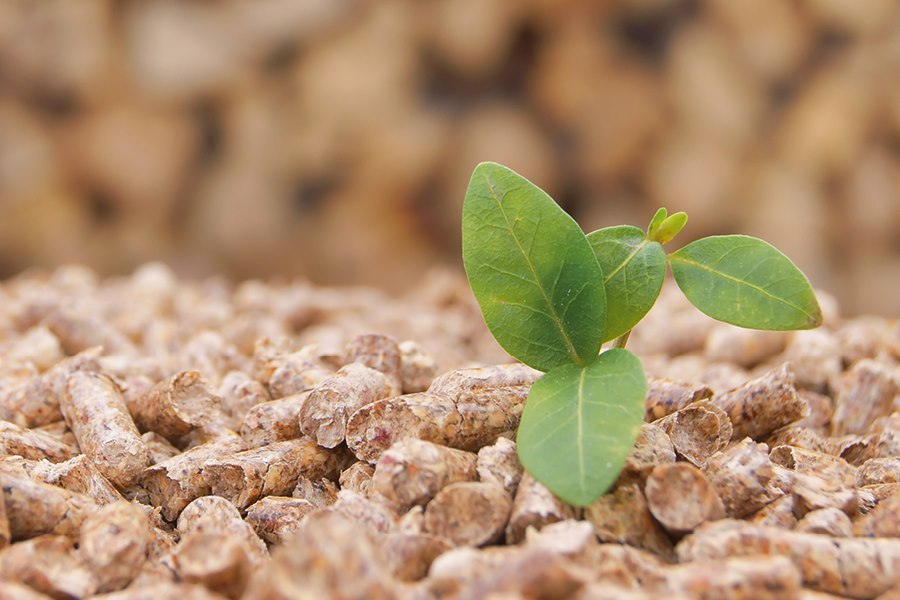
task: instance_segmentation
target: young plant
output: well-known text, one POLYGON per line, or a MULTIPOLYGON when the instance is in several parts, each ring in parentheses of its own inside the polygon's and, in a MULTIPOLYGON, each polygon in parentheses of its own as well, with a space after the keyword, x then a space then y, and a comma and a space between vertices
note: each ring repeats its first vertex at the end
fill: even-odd
POLYGON ((821 312, 808 280, 787 257, 763 240, 741 235, 712 236, 695 241, 668 255, 663 248, 684 226, 688 217, 682 212, 670 215, 661 207, 654 216, 646 232, 628 225, 600 229, 587 235, 544 191, 513 171, 494 162, 477 165, 465 196, 462 219, 463 261, 471 287, 492 335, 509 354, 545 374, 533 385, 524 408, 517 437, 519 458, 527 471, 565 501, 575 505, 590 505, 614 483, 642 425, 647 384, 641 361, 624 348, 631 330, 653 306, 660 292, 668 263, 680 288, 695 307, 715 319, 747 328, 782 330, 814 328, 821 323, 821 312), (611 348, 601 352, 601 344, 612 341, 611 348))

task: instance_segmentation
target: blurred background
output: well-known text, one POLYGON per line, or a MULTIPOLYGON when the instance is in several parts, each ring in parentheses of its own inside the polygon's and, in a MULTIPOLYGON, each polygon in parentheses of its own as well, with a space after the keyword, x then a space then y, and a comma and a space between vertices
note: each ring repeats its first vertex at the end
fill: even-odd
POLYGON ((837 295, 846 314, 875 313, 896 316, 900 305, 900 2, 893 0, 43 0, 1 0, 0 5, 0 277, 29 268, 82 260, 103 273, 126 273, 145 260, 162 259, 186 276, 222 273, 236 278, 304 275, 319 283, 371 283, 398 292, 416 285, 427 268, 440 263, 459 268, 459 212, 471 169, 483 159, 503 162, 540 184, 589 230, 612 224, 645 224, 658 206, 689 212, 690 222, 676 244, 708 234, 740 232, 763 237, 787 253, 818 286, 837 295))

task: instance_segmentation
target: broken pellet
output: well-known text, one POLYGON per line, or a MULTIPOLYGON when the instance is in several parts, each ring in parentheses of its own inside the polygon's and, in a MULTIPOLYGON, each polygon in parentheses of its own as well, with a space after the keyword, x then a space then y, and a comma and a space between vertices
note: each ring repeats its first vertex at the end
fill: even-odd
POLYGON ((152 535, 148 519, 138 507, 125 501, 120 501, 105 505, 85 520, 81 528, 78 551, 83 560, 93 574, 99 592, 107 592, 119 590, 128 585, 138 573, 146 560, 148 549, 152 535))
POLYGON ((124 488, 135 482, 150 463, 149 453, 141 438, 137 428, 128 412, 118 386, 110 378, 97 373, 78 371, 69 376, 61 403, 61 409, 82 450, 105 476, 116 486, 124 488))
POLYGON ((788 492, 794 475, 790 471, 772 463, 767 446, 745 439, 710 458, 703 470, 722 500, 728 515, 734 517, 742 517, 758 510, 788 492))
POLYGON ((603 542, 627 544, 650 552, 665 560, 671 560, 673 554, 671 542, 663 529, 654 519, 648 508, 646 498, 637 484, 628 484, 617 488, 612 492, 602 496, 592 504, 584 509, 584 518, 593 524, 597 531, 599 539, 603 542))
POLYGON ((650 512, 670 533, 683 534, 692 531, 705 522, 725 518, 724 506, 714 487, 700 470, 686 462, 656 466, 648 476, 644 492, 650 512))
POLYGON ((812 533, 834 537, 849 537, 854 535, 852 522, 845 512, 835 507, 825 507, 807 512, 795 525, 794 530, 798 532, 812 533))
POLYGON ((476 479, 476 454, 454 449, 418 439, 399 440, 379 457, 372 480, 372 484, 375 490, 403 511, 407 510, 413 505, 424 505, 446 485, 456 482, 476 479))
POLYGON ((402 355, 397 341, 387 335, 373 334, 356 335, 347 343, 344 354, 347 364, 357 363, 380 372, 384 374, 390 386, 390 390, 387 396, 399 395, 401 391, 401 376, 402 355))
POLYGON ((184 507, 195 499, 210 494, 210 486, 203 474, 203 468, 208 461, 233 454, 244 449, 244 441, 238 436, 225 437, 197 446, 162 462, 149 467, 142 476, 140 485, 147 493, 152 505, 161 507, 163 517, 170 521, 175 520, 184 507))
POLYGON ((372 462, 397 440, 408 438, 417 438, 454 448, 473 451, 492 443, 501 435, 511 435, 518 425, 525 399, 533 382, 541 374, 525 365, 512 364, 488 368, 464 369, 447 373, 435 379, 429 391, 380 400, 356 411, 351 417, 347 427, 346 443, 358 458, 372 462))
POLYGON ((340 473, 338 480, 339 485, 341 489, 349 489, 365 496, 370 494, 371 482, 376 468, 370 464, 363 461, 356 461, 340 473))
POLYGON ((0 421, 0 455, 16 455, 33 460, 45 459, 55 463, 62 462, 79 454, 78 448, 63 442, 53 436, 36 429, 26 429, 7 421, 0 421))
POLYGON ((299 424, 302 432, 316 439, 319 445, 329 448, 333 448, 344 441, 350 416, 357 410, 392 395, 394 388, 385 374, 359 363, 350 363, 323 381, 310 392, 309 396, 299 409, 299 424))
POLYGON ((262 361, 263 366, 258 369, 263 375, 260 381, 266 385, 271 397, 275 399, 312 390, 333 373, 319 362, 314 360, 302 350, 289 354, 275 354, 271 358, 262 361))
POLYGON ((680 543, 677 549, 680 562, 706 561, 739 556, 787 556, 801 570, 804 586, 824 592, 859 598, 874 597, 900 583, 900 539, 882 538, 872 539, 850 538, 834 538, 815 534, 794 532, 737 521, 725 520, 704 525, 680 543))
POLYGON ((245 521, 252 526, 257 535, 268 544, 281 544, 292 534, 299 530, 303 517, 318 508, 306 499, 280 496, 266 496, 248 507, 245 521))
POLYGON ((301 476, 315 479, 337 475, 345 459, 343 453, 322 448, 309 438, 284 441, 222 457, 210 458, 202 468, 203 478, 209 482, 211 493, 224 497, 242 510, 265 495, 286 495, 292 491, 301 476))
POLYGON ((900 391, 900 381, 892 369, 875 360, 863 359, 856 363, 848 370, 834 378, 831 383, 833 391, 835 410, 832 422, 833 435, 856 434, 864 434, 876 418, 890 414, 894 408, 895 397, 900 391))
POLYGON ((0 469, 0 486, 4 490, 5 507, 10 529, 11 541, 23 540, 50 533, 73 537, 77 537, 83 521, 98 507, 89 497, 51 485, 35 481, 27 476, 0 469))
POLYGON ((725 411, 708 401, 702 400, 693 403, 653 423, 667 433, 677 453, 695 465, 702 468, 706 461, 715 453, 725 448, 732 438, 733 432, 731 421, 725 411))
POLYGON ((257 447, 276 442, 299 438, 303 435, 300 425, 299 416, 301 408, 309 396, 309 392, 287 396, 274 400, 258 404, 250 408, 245 415, 240 430, 240 435, 246 440, 248 447, 257 447))
POLYGON ((249 410, 255 406, 271 400, 269 393, 264 385, 243 372, 234 370, 227 373, 223 378, 217 390, 217 394, 220 398, 220 408, 231 420, 230 426, 235 429, 239 428, 249 410))
POLYGON ((627 458, 618 479, 619 483, 636 481, 643 484, 649 474, 656 466, 676 463, 675 447, 669 436, 659 426, 648 423, 642 423, 639 433, 627 458))
POLYGON ((692 384, 654 377, 649 377, 648 382, 648 388, 645 406, 645 421, 654 421, 672 413, 696 401, 709 399, 713 394, 712 389, 702 384, 692 384))
POLYGON ((55 464, 44 461, 39 462, 35 467, 32 473, 33 477, 47 483, 59 486, 69 491, 85 495, 90 498, 99 506, 122 500, 122 496, 111 483, 83 453, 64 462, 55 464))
POLYGON ((825 439, 814 431, 806 427, 791 425, 777 430, 761 440, 771 448, 775 448, 781 446, 789 446, 807 449, 822 452, 828 449, 828 445, 825 439))
POLYGON ((350 489, 343 489, 338 492, 336 501, 325 510, 335 511, 344 515, 356 523, 361 527, 367 529, 374 536, 385 533, 393 529, 397 523, 399 517, 392 508, 372 498, 367 497, 350 489))
POLYGON ((444 538, 458 545, 481 546, 495 541, 502 536, 510 514, 511 500, 503 487, 496 484, 483 482, 457 482, 444 487, 427 505, 425 511, 425 531, 444 538))
POLYGON ((239 540, 245 545, 252 563, 257 566, 268 558, 268 552, 264 543, 256 534, 252 526, 244 520, 237 509, 225 499, 218 496, 204 496, 196 499, 187 505, 178 517, 177 524, 178 533, 182 537, 204 533, 222 533, 239 540))
POLYGON ((382 556, 371 537, 347 517, 332 511, 321 511, 308 516, 301 529, 286 543, 276 548, 269 566, 255 573, 244 596, 245 600, 291 600, 300 596, 312 598, 365 598, 375 600, 389 600, 399 595, 382 556))
POLYGON ((710 401, 725 411, 728 415, 733 427, 732 439, 741 439, 745 437, 759 439, 781 427, 804 418, 808 413, 807 405, 798 395, 794 385, 793 377, 787 366, 785 365, 728 392, 714 396, 710 401))
POLYGON ((45 535, 14 544, 0 553, 0 581, 21 583, 36 591, 54 598, 83 598, 91 596, 96 590, 97 585, 91 572, 85 565, 76 551, 72 538, 56 535, 45 535))
POLYGON ((426 352, 419 344, 411 340, 407 340, 399 343, 400 357, 400 374, 401 392, 405 394, 426 391, 431 384, 437 372, 438 367, 435 359, 426 352))
POLYGON ((317 508, 322 508, 331 505, 336 501, 338 490, 336 484, 332 481, 326 478, 321 478, 315 481, 301 475, 291 495, 292 497, 307 500, 317 508))
POLYGON ((561 500, 542 484, 528 474, 524 472, 517 487, 505 532, 505 539, 508 544, 516 544, 523 540, 529 527, 539 530, 546 525, 567 519, 574 518, 576 514, 576 509, 561 500))
POLYGON ((476 462, 476 469, 479 480, 497 483, 503 486, 511 497, 515 496, 516 490, 523 473, 523 469, 518 458, 515 443, 504 437, 500 437, 494 444, 482 447, 478 452, 476 462))
POLYGON ((218 406, 218 398, 214 396, 208 384, 197 371, 183 371, 156 385, 146 394, 138 398, 127 407, 139 429, 145 431, 153 431, 170 440, 176 440, 211 421, 218 406))
POLYGON ((232 600, 239 598, 243 592, 250 577, 252 565, 245 546, 236 538, 220 532, 191 533, 183 538, 173 552, 172 560, 180 581, 202 585, 211 591, 222 595, 232 600))

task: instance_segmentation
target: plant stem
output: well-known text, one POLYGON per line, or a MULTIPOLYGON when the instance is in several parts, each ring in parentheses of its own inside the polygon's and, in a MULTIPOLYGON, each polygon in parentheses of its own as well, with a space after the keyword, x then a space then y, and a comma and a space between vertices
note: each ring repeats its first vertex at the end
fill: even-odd
POLYGON ((632 330, 629 330, 620 336, 614 339, 612 346, 614 348, 625 348, 627 342, 629 338, 630 334, 632 330))

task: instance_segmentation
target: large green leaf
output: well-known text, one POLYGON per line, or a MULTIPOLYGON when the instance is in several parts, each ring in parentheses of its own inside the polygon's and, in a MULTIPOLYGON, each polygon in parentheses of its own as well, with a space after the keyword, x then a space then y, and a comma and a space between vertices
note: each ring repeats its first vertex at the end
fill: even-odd
POLYGON ((624 225, 601 229, 586 235, 604 274, 604 283, 607 301, 606 326, 603 341, 621 336, 635 326, 651 308, 659 295, 665 277, 666 267, 666 254, 661 244, 650 240, 640 228, 624 225))
POLYGON ((465 198, 462 220, 463 260, 470 284, 490 331, 505 350, 526 364, 543 371, 565 363, 587 364, 597 356, 605 323, 605 298, 601 269, 582 230, 544 191, 511 170, 495 163, 481 163, 474 171, 465 198))
POLYGON ((772 330, 810 329, 821 324, 822 316, 816 298, 807 278, 788 258, 771 245, 756 238, 740 235, 707 237, 691 243, 668 256, 677 283, 694 306, 715 319, 743 327, 772 330))
POLYGON ((613 484, 631 450, 644 418, 644 408, 647 384, 640 360, 625 349, 611 349, 601 354, 593 364, 584 367, 565 365, 550 371, 533 385, 525 405, 517 436, 518 454, 525 469, 558 496, 569 503, 582 506, 590 504, 613 484))

